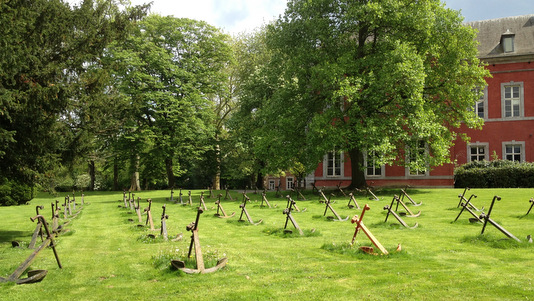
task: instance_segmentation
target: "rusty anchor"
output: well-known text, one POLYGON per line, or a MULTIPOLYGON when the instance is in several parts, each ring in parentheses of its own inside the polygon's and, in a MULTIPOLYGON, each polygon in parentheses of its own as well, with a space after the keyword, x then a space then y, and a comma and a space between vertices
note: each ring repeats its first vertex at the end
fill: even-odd
POLYGON ((146 200, 149 204, 149 206, 143 210, 147 213, 147 218, 145 224, 146 225, 150 224, 150 230, 155 230, 154 226, 151 211, 151 207, 152 201, 150 198, 146 200))
POLYGON ((168 236, 166 226, 166 220, 168 219, 168 215, 165 214, 166 210, 166 205, 165 203, 162 207, 163 210, 161 218, 161 226, 160 235, 162 235, 164 239, 164 240, 168 240, 168 236))
POLYGON ((200 206, 204 209, 202 210, 207 211, 207 209, 204 199, 204 192, 201 192, 200 199, 200 206))
POLYGON ((415 223, 415 225, 410 227, 410 226, 407 225, 397 213, 393 210, 392 210, 394 202, 396 201, 398 202, 399 201, 399 197, 396 195, 394 195, 393 199, 390 205, 389 206, 385 206, 383 209, 388 211, 384 223, 387 222, 389 215, 392 214, 398 221, 401 225, 405 227, 411 229, 415 229, 417 226, 418 228, 418 223, 415 223))
MULTIPOLYGON (((458 220, 458 219, 464 211, 465 210, 466 210, 474 217, 469 219, 472 222, 483 222, 482 218, 478 216, 475 212, 472 211, 472 208, 476 208, 473 204, 472 206, 471 200, 474 196, 475 199, 477 196, 473 194, 468 198, 470 199, 465 199, 464 195, 460 195, 461 199, 460 204, 461 207, 462 205, 462 209, 459 213, 454 221, 454 222, 458 220)), ((465 189, 464 192, 465 194, 465 189)))
POLYGON ((403 200, 405 196, 414 206, 419 206, 423 203, 421 201, 419 204, 414 201, 409 195, 406 191, 408 187, 408 185, 405 189, 401 189, 402 197, 401 195, 401 200, 403 200))
POLYGON ((134 204, 135 211, 138 217, 138 222, 141 223, 142 223, 142 218, 140 208, 140 199, 142 198, 138 197, 137 202, 137 206, 135 206, 135 201, 134 204))
POLYGON ((286 197, 288 201, 286 207, 287 208, 289 208, 291 204, 294 210, 295 209, 298 213, 302 212, 304 212, 308 209, 306 208, 302 209, 304 210, 300 210, 296 203, 291 197, 292 196, 288 195, 286 197))
POLYGON ((232 202, 233 200, 233 199, 230 193, 228 186, 226 186, 225 189, 225 195, 224 199, 227 200, 229 198, 232 202))
POLYGON ((185 262, 178 260, 171 260, 172 266, 188 274, 209 273, 214 272, 222 268, 226 265, 227 261, 226 257, 219 259, 215 267, 205 269, 203 257, 199 240, 198 231, 198 226, 200 214, 204 213, 203 212, 202 208, 198 207, 197 214, 195 222, 190 223, 186 228, 187 230, 192 232, 190 245, 188 254, 188 258, 191 258, 192 249, 195 248, 196 269, 185 268, 185 262))
POLYGON ((344 197, 348 196, 346 194, 341 187, 342 182, 338 182, 340 183, 336 185, 338 189, 344 197))
POLYGON ((353 193, 351 193, 353 192, 349 193, 350 198, 349 199, 347 206, 351 209, 355 207, 358 209, 361 209, 356 200, 353 193), (351 203, 352 201, 354 204, 353 206, 351 203))
POLYGON ((260 205, 260 207, 264 207, 265 206, 264 203, 265 201, 266 206, 269 206, 267 207, 272 208, 270 203, 269 202, 266 197, 266 192, 265 189, 262 193, 262 201, 260 205))
MULTIPOLYGON (((480 212, 480 211, 484 210, 484 206, 483 208, 479 209, 472 203, 467 201, 465 197, 466 190, 467 191, 471 189, 468 187, 466 187, 461 195, 457 195, 460 199, 459 204, 458 202, 457 208, 459 208, 464 202, 468 203, 468 206, 472 209, 480 212)), ((475 199, 477 196, 473 194, 469 199, 471 199, 474 195, 475 199)))
POLYGON ((402 200, 402 199, 395 195, 393 198, 391 206, 391 210, 393 207, 393 205, 396 201, 396 206, 395 211, 398 211, 399 204, 407 211, 405 212, 401 212, 398 214, 404 216, 409 217, 418 217, 421 215, 421 211, 420 211, 416 214, 413 213, 406 205, 402 200))
POLYGON ((482 227, 481 235, 484 233, 486 226, 488 222, 508 237, 513 239, 517 241, 517 242, 521 242, 520 240, 501 226, 490 218, 490 217, 494 204, 496 200, 499 201, 501 200, 501 197, 495 195, 492 201, 489 209, 487 214, 481 213, 480 218, 484 220, 483 229, 482 227))
POLYGON ((288 221, 291 221, 294 227, 298 230, 300 235, 303 235, 303 232, 296 222, 291 214, 292 210, 296 204, 296 203, 288 194, 288 207, 284 209, 283 214, 287 215, 286 216, 286 220, 284 228, 285 229, 284 231, 288 233, 292 233, 292 231, 288 229, 287 230, 288 221))
MULTIPOLYGON (((29 243, 28 248, 33 249, 35 246, 36 241, 38 236, 40 236, 42 242, 43 240, 42 225, 41 220, 39 220, 34 231, 30 244, 29 243)), ((39 214, 39 209, 44 210, 44 206, 40 205, 42 206, 36 206, 36 214, 37 216, 41 214, 39 214)))
POLYGON ((331 203, 330 198, 326 198, 326 197, 322 191, 323 190, 320 190, 320 194, 322 195, 325 200, 325 204, 326 204, 325 210, 323 216, 325 216, 329 208, 332 213, 333 213, 335 217, 333 220, 336 221, 345 221, 349 219, 349 216, 348 216, 344 219, 342 219, 339 215, 333 208, 330 204, 331 203))
MULTIPOLYGON (((376 248, 378 248, 383 255, 388 255, 389 253, 385 248, 376 238, 367 227, 363 224, 363 218, 366 211, 370 209, 367 203, 362 210, 360 217, 356 215, 351 219, 351 223, 356 223, 355 231, 350 245, 353 246, 357 235, 360 230, 363 231, 376 248)), ((365 247, 361 247, 360 249, 365 252, 371 254, 375 254, 373 248, 365 247)), ((395 251, 401 251, 400 243, 395 251)))
POLYGON ((221 200, 222 194, 220 194, 219 193, 218 198, 215 203, 217 206, 217 211, 214 215, 219 217, 222 218, 230 218, 234 216, 236 214, 233 211, 231 215, 227 215, 223 208, 221 204, 221 200), (221 214, 222 212, 222 216, 221 214))
POLYGON ((527 215, 529 214, 534 205, 534 198, 531 198, 529 201, 531 204, 526 214, 527 215))
POLYGON ((260 224, 263 220, 261 219, 256 223, 253 222, 246 208, 246 205, 247 201, 250 201, 249 197, 245 194, 244 195, 243 203, 241 205, 240 203, 240 208, 242 208, 241 214, 239 220, 237 221, 245 221, 243 220, 242 219, 244 213, 247 219, 250 224, 256 225, 260 224))
POLYGON ((0 277, 0 282, 14 282, 18 284, 34 283, 42 280, 47 274, 48 270, 32 270, 27 272, 28 277, 23 279, 18 279, 24 272, 32 263, 35 259, 38 254, 46 247, 51 246, 53 250, 56 261, 61 270, 62 266, 55 248, 55 243, 51 234, 49 230, 48 225, 45 219, 42 215, 37 215, 30 218, 33 223, 37 219, 41 225, 44 226, 47 237, 39 247, 9 276, 6 278, 0 277))

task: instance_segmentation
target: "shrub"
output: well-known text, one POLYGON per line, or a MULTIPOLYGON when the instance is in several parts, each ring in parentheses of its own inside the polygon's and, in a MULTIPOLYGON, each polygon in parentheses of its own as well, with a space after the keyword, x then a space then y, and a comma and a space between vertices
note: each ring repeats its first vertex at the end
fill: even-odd
POLYGON ((496 160, 492 161, 474 161, 463 165, 455 169, 455 187, 490 188, 501 188, 534 187, 534 164, 529 162, 521 163, 504 160, 496 160))
POLYGON ((14 205, 25 204, 31 200, 33 196, 31 186, 16 180, 9 180, 5 178, 0 178, 0 206, 9 206, 14 205))

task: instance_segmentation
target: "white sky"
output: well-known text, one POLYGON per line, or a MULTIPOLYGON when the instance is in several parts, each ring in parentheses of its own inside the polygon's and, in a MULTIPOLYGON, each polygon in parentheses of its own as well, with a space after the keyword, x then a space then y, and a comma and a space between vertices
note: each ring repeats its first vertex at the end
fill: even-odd
MULTIPOLYGON (((176 17, 203 20, 210 24, 222 29, 227 33, 234 34, 242 32, 250 32, 258 27, 275 19, 284 12, 288 0, 153 0, 151 12, 165 16, 172 15, 176 17)), ((534 0, 442 0, 449 8, 460 10, 464 16, 466 21, 473 21, 529 14, 534 14, 534 0)), ((150 2, 150 0, 130 0, 135 5, 150 2)), ((80 2, 82 0, 66 0, 72 3, 80 2)))

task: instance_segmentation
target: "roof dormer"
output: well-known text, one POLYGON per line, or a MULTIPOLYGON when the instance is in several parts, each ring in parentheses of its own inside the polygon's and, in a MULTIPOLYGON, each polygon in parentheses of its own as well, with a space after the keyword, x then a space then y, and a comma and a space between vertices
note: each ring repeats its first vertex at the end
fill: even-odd
POLYGON ((509 53, 514 52, 514 41, 515 35, 516 34, 512 33, 508 28, 507 31, 501 35, 501 38, 500 43, 502 47, 504 53, 509 53))

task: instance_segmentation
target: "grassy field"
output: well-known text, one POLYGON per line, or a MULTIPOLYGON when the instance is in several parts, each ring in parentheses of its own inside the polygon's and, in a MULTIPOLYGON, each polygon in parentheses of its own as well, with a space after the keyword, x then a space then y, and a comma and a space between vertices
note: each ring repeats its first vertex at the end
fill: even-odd
MULTIPOLYGON (((299 208, 305 212, 292 214, 306 235, 282 233, 286 217, 282 212, 288 201, 268 193, 269 202, 276 208, 260 208, 261 194, 248 193, 252 201, 246 206, 254 222, 263 219, 262 223, 255 226, 245 222, 238 222, 242 195, 233 191, 234 201, 222 200, 226 213, 237 212, 233 218, 223 219, 216 217, 215 199, 205 198, 208 209, 200 217, 199 234, 204 256, 209 262, 227 256, 228 264, 224 269, 211 274, 189 275, 171 268, 170 259, 184 259, 189 248, 190 236, 185 227, 195 220, 200 191, 193 191, 194 207, 169 203, 170 191, 148 191, 135 194, 142 199, 141 208, 147 207, 146 198, 153 199, 152 212, 156 228, 160 227, 162 204, 167 204, 167 227, 170 239, 183 232, 183 240, 174 242, 162 240, 158 231, 151 231, 146 227, 137 227, 137 216, 124 206, 121 193, 102 192, 86 193, 84 209, 66 227, 69 231, 56 238, 58 255, 64 268, 59 269, 51 249, 45 249, 38 255, 31 268, 49 270, 43 282, 31 284, 0 283, 0 300, 146 300, 169 299, 192 300, 337 300, 341 299, 384 300, 453 300, 462 299, 507 300, 534 299, 534 246, 526 241, 526 236, 534 233, 534 211, 526 215, 534 191, 526 189, 472 189, 468 194, 475 193, 474 205, 488 209, 494 195, 502 196, 502 200, 495 203, 491 217, 523 242, 512 241, 490 224, 481 236, 482 225, 468 222, 471 215, 465 211, 456 223, 459 189, 412 189, 408 192, 415 201, 423 203, 418 207, 408 205, 413 212, 423 211, 418 218, 403 218, 409 225, 420 224, 415 230, 401 227, 392 215, 384 222, 386 213, 383 209, 400 190, 383 190, 379 194, 380 201, 369 200, 363 194, 356 198, 361 207, 366 203, 372 208, 365 214, 364 223, 391 254, 386 256, 372 256, 359 250, 358 246, 371 246, 370 240, 361 232, 354 247, 348 247, 355 229, 351 221, 337 222, 323 216, 325 208, 316 195, 306 194, 307 200, 298 201, 299 208), (158 234, 155 239, 146 238, 149 233, 158 234), (402 247, 402 252, 394 252, 399 243, 402 247)), ((30 221, 37 205, 44 205, 43 215, 49 220, 51 215, 50 203, 58 199, 62 201, 66 194, 55 197, 41 193, 30 205, 0 208, 0 277, 8 277, 32 252, 27 246, 36 225, 30 221), (22 248, 12 248, 11 241, 21 241, 22 248)), ((361 210, 347 208, 348 197, 335 197, 333 207, 342 218, 361 214, 361 210)))

